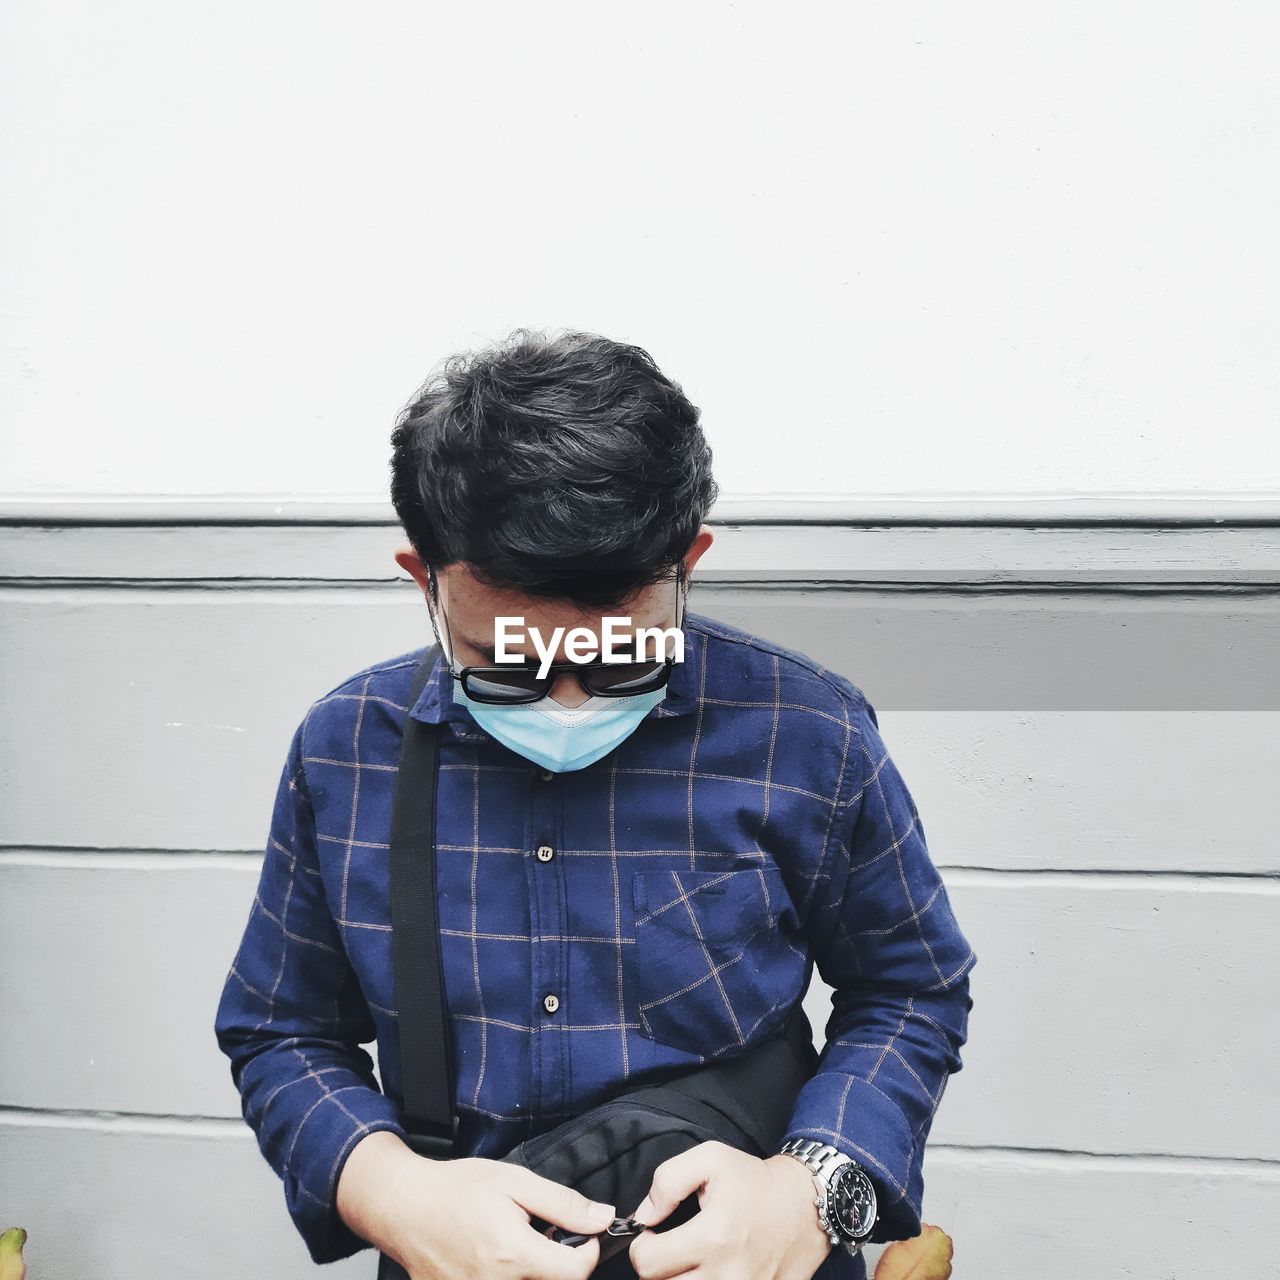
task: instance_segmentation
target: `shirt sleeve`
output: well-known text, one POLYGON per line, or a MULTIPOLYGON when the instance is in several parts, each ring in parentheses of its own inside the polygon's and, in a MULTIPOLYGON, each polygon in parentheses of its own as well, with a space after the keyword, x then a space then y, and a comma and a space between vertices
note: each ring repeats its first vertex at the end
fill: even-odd
POLYGON ((243 1117, 255 1134, 264 1157, 282 1180, 287 1208, 315 1263, 337 1261, 369 1246, 338 1217, 335 1191, 345 1159, 363 1136, 383 1128, 404 1135, 394 1104, 378 1088, 370 1055, 359 1046, 376 1038, 375 1028, 327 901, 318 863, 314 815, 302 762, 305 719, 294 734, 279 782, 260 879, 243 936, 226 979, 215 1020, 216 1042, 229 1059, 232 1079, 241 1096, 243 1117))
POLYGON ((802 1087, 784 1138, 808 1138, 831 1144, 858 1161, 869 1173, 877 1190, 878 1216, 871 1242, 910 1238, 921 1232, 924 1145, 949 1076, 962 1068, 959 1050, 966 1041, 971 1000, 968 977, 977 957, 959 927, 942 880, 930 857, 917 808, 881 737, 874 709, 859 693, 850 746, 850 795, 824 860, 808 928, 817 971, 833 990, 833 1006, 816 1074, 802 1087))

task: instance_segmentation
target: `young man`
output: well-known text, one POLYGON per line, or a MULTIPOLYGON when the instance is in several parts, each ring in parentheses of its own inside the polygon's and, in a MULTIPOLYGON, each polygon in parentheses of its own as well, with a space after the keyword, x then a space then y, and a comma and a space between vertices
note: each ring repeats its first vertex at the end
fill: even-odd
POLYGON ((697 410, 641 349, 582 333, 549 338, 520 331, 494 349, 449 360, 401 414, 393 437, 392 498, 409 540, 395 558, 421 587, 442 655, 412 707, 408 692, 421 649, 368 666, 314 702, 294 734, 280 783, 259 889, 216 1016, 216 1033, 264 1155, 283 1180, 288 1210, 316 1262, 337 1260, 373 1243, 417 1277, 587 1277, 598 1262, 598 1241, 571 1248, 536 1231, 532 1217, 588 1234, 636 1205, 594 1207, 575 1192, 498 1159, 516 1145, 655 1073, 717 1061, 778 1032, 817 969, 836 995, 820 1065, 800 1094, 783 1144, 765 1159, 709 1142, 664 1163, 638 1217, 657 1224, 696 1189, 700 1212, 679 1225, 635 1237, 629 1259, 638 1276, 865 1277, 861 1245, 919 1233, 923 1153, 931 1122, 967 1036, 969 973, 976 961, 929 855, 916 807, 879 734, 875 712, 856 685, 801 654, 684 608, 690 575, 713 539, 704 521, 717 492, 697 410), (443 724, 437 834, 440 930, 460 1121, 454 1161, 423 1159, 401 1141, 398 1047, 389 929, 388 839, 404 716, 443 724), (680 630, 683 662, 578 667, 571 628, 602 641, 607 619, 622 617, 624 638, 645 627, 680 630), (514 706, 470 698, 460 677, 466 668, 495 667, 506 618, 523 622, 508 648, 536 669, 548 658, 567 664, 538 685, 529 670, 467 674, 472 693, 521 681, 547 696, 514 706), (833 1243, 815 1205, 831 1185, 833 1243), (591 693, 625 676, 636 682, 623 697, 591 693), (377 1039, 383 1090, 361 1045, 377 1039))

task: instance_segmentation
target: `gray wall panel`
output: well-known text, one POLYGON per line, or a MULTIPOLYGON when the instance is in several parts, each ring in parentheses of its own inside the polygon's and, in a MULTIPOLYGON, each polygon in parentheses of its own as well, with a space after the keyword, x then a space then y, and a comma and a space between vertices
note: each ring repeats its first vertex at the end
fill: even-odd
MULTIPOLYGON (((931 850, 979 959, 965 1068, 950 1081, 926 1159, 926 1215, 957 1238, 957 1278, 1266 1275, 1260 1224, 1280 1206, 1280 1009, 1265 993, 1280 956, 1280 855, 1273 804, 1280 737, 1280 509, 1258 505, 1145 507, 1134 521, 1084 502, 977 512, 928 506, 726 510, 692 598, 694 608, 809 654, 863 687, 921 810, 931 850)), ((0 1000, 9 1048, 0 1054, 0 1213, 32 1230, 32 1280, 232 1274, 280 1279, 315 1272, 285 1215, 281 1190, 249 1134, 211 1028, 217 997, 246 920, 287 741, 309 703, 362 667, 427 642, 431 634, 420 595, 389 558, 403 537, 382 509, 297 504, 115 508, 69 503, 0 514, 0 1000)), ((805 1003, 821 1037, 830 991, 817 980, 805 1003)), ((334 1275, 374 1275, 371 1253, 332 1269, 334 1275)))
POLYGON ((218 999, 252 904, 258 873, 244 856, 222 866, 188 855, 150 858, 73 858, 58 865, 24 865, 10 857, 0 862, 0 895, 6 922, 0 933, 0 1006, 5 1012, 7 1050, 0 1057, 0 1097, 5 1105, 34 1109, 240 1116, 239 1099, 230 1079, 229 1061, 218 1050, 212 1029, 218 999))
POLYGON ((0 1114, 0 1203, 6 1222, 24 1225, 31 1234, 25 1251, 31 1280, 170 1280, 301 1280, 321 1274, 334 1280, 374 1280, 377 1256, 369 1249, 318 1272, 287 1215, 282 1185, 263 1159, 247 1126, 174 1125, 141 1131, 126 1124, 49 1125, 9 1119, 0 1114))
POLYGON ((0 844, 98 848, 255 849, 265 844, 271 803, 292 732, 311 702, 366 664, 425 643, 431 636, 425 606, 416 607, 411 590, 352 594, 333 587, 317 592, 124 591, 67 589, 0 593, 0 661, 7 712, 0 726, 6 787, 11 800, 0 815, 0 844), (69 802, 66 761, 76 761, 74 802, 69 802))
POLYGON ((921 810, 932 856, 938 864, 1020 869, 1129 870, 1280 874, 1280 843, 1275 830, 1275 774, 1280 762, 1280 712, 910 711, 890 709, 879 716, 882 733, 921 810))

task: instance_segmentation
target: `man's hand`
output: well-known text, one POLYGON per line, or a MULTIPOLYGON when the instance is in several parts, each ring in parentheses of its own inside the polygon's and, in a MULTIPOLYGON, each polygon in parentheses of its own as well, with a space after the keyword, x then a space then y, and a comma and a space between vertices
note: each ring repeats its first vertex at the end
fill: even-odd
POLYGON ((691 1193, 698 1192, 699 1211, 688 1221, 664 1232, 642 1232, 628 1246, 632 1266, 641 1280, 664 1280, 695 1270, 702 1280, 810 1280, 833 1246, 818 1222, 814 1176, 789 1154, 759 1158, 717 1141, 705 1142, 664 1162, 656 1170, 648 1197, 636 1211, 635 1218, 649 1226, 662 1221, 691 1193))
POLYGON ((395 1134, 379 1130, 358 1143, 344 1164, 338 1187, 338 1212, 351 1229, 401 1264, 413 1280, 473 1280, 477 1277, 534 1280, 586 1280, 599 1262, 600 1241, 593 1237, 614 1219, 615 1207, 607 1205, 593 1216, 593 1202, 571 1189, 512 1163, 474 1157, 434 1160, 417 1155, 395 1134), (576 1247, 552 1241, 530 1225, 533 1216, 575 1232, 592 1234, 593 1238, 576 1247))

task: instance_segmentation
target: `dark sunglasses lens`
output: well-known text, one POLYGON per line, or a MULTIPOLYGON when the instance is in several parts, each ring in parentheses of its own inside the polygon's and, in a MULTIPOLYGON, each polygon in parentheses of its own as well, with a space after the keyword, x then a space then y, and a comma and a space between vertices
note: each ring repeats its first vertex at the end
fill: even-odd
POLYGON ((611 664, 589 669, 585 674, 587 683, 593 692, 605 696, 621 696, 648 692, 665 684, 668 676, 668 665, 664 662, 648 662, 646 663, 611 664))
POLYGON ((470 670, 463 675, 463 684, 467 696, 477 701, 520 703, 536 700, 542 696, 551 683, 550 679, 539 679, 536 671, 508 670, 485 668, 470 670))

